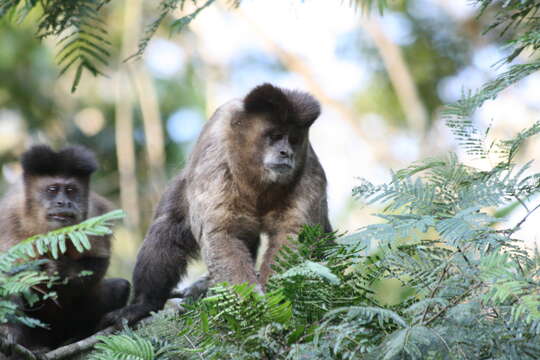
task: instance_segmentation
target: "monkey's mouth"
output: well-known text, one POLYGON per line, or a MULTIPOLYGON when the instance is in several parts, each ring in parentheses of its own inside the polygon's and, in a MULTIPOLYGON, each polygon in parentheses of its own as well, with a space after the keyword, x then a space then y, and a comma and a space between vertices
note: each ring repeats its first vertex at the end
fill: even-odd
POLYGON ((71 212, 58 212, 54 213, 51 213, 47 215, 48 220, 62 223, 70 223, 74 222, 76 218, 75 213, 71 212))
POLYGON ((272 164, 269 166, 271 170, 276 172, 279 173, 287 173, 291 171, 293 167, 292 166, 291 164, 287 163, 279 163, 275 164, 272 164))

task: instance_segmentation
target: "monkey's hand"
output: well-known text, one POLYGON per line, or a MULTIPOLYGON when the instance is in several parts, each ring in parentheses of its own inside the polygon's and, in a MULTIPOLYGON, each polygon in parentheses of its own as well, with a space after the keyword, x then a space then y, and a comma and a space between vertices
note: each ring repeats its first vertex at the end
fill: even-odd
POLYGON ((76 289, 90 287, 98 283, 104 276, 109 262, 107 258, 95 257, 88 257, 77 259, 73 259, 66 256, 62 256, 56 260, 56 269, 59 275, 62 280, 67 280, 66 287, 76 289))
POLYGON ((110 312, 105 315, 98 326, 100 330, 108 327, 113 326, 117 329, 121 329, 126 322, 129 327, 137 323, 137 322, 150 315, 151 312, 159 310, 159 308, 151 305, 142 303, 143 304, 132 304, 125 307, 121 309, 110 312))
POLYGON ((204 296, 209 288, 210 282, 210 278, 208 274, 206 274, 191 284, 183 288, 178 290, 171 293, 171 298, 185 298, 198 299, 204 296))

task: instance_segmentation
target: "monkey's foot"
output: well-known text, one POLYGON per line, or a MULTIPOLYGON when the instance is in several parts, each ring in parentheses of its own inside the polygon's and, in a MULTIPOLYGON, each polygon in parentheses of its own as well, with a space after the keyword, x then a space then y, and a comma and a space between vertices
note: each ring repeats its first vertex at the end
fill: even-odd
POLYGON ((150 312, 158 310, 153 306, 146 304, 133 304, 125 307, 121 309, 110 312, 104 316, 100 323, 98 327, 99 329, 103 329, 113 325, 117 329, 121 329, 126 322, 128 326, 132 326, 142 319, 148 316, 150 312))

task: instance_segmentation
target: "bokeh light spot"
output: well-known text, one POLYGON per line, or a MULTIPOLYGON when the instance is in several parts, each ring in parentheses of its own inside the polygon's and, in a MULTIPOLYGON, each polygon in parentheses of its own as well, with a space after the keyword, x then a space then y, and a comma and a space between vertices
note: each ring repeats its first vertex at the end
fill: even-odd
POLYGON ((167 130, 171 139, 176 142, 188 142, 194 140, 198 135, 201 130, 204 123, 204 118, 200 111, 192 108, 186 108, 175 111, 169 118, 167 122, 167 130))

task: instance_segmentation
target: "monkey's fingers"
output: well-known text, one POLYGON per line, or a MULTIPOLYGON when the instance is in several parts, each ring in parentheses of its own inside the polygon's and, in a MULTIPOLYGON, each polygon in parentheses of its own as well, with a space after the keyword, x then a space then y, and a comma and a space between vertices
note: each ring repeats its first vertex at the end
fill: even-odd
POLYGON ((126 323, 128 326, 132 326, 142 319, 146 317, 155 309, 145 304, 133 304, 125 307, 121 309, 110 312, 105 315, 98 326, 99 330, 112 326, 117 329, 121 329, 126 323))

